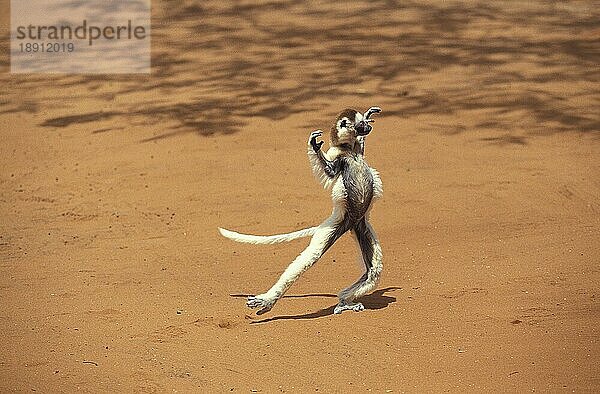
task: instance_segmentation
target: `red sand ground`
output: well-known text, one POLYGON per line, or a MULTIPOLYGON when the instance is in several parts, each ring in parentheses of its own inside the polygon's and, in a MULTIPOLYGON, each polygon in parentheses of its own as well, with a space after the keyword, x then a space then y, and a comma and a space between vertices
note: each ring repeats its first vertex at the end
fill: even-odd
POLYGON ((148 76, 22 75, 0 74, 0 185, 0 327, 5 338, 0 355, 0 391, 84 392, 247 391, 393 392, 490 391, 599 392, 599 203, 600 185, 598 7, 592 2, 452 2, 410 3, 368 2, 347 6, 292 1, 228 5, 156 1, 153 8, 153 73, 148 76), (344 236, 292 289, 269 314, 258 317, 245 308, 243 298, 229 295, 264 292, 306 244, 306 239, 275 247, 236 244, 217 235, 217 225, 253 233, 283 232, 316 224, 330 213, 330 199, 311 176, 305 152, 309 131, 328 128, 337 111, 349 106, 364 110, 373 104, 384 108, 367 143, 367 159, 382 175, 385 196, 373 209, 372 221, 384 248, 384 275, 377 291, 363 299, 367 311, 332 316, 335 294, 360 274, 352 239, 344 236))

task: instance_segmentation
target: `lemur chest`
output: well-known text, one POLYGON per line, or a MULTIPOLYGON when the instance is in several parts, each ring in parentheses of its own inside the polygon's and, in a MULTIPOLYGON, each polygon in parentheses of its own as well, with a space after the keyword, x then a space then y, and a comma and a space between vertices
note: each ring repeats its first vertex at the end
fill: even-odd
POLYGON ((346 205, 350 215, 358 217, 362 217, 368 209, 372 200, 374 192, 374 178, 371 170, 361 155, 356 155, 345 158, 342 170, 342 181, 345 189, 346 205))

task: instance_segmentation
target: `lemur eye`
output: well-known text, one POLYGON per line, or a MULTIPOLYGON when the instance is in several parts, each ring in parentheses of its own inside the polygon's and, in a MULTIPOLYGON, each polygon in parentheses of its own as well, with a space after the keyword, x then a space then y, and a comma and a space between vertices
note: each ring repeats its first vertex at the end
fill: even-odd
POLYGON ((342 128, 348 127, 347 126, 347 120, 345 119, 341 121, 340 126, 342 128))

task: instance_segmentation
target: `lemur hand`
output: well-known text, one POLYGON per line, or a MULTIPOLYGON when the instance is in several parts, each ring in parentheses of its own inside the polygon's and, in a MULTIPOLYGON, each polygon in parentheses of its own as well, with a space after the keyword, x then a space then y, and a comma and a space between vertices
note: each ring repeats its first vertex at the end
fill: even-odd
POLYGON ((317 142, 317 138, 321 136, 324 133, 320 130, 316 130, 311 133, 309 140, 309 142, 315 152, 318 152, 321 148, 321 147, 324 143, 324 141, 321 141, 317 142))

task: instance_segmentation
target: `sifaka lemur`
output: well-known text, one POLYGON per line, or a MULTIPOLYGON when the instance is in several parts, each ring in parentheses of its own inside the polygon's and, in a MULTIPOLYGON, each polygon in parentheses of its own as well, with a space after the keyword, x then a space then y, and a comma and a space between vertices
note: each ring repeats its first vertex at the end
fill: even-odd
POLYGON ((266 236, 246 235, 219 228, 222 235, 235 241, 258 244, 270 244, 284 242, 303 237, 312 236, 309 246, 290 264, 270 290, 263 294, 248 297, 247 306, 251 308, 259 308, 257 314, 263 314, 269 311, 299 277, 305 271, 309 268, 347 231, 351 231, 361 251, 361 256, 366 268, 364 274, 354 283, 339 293, 339 302, 334 311, 337 315, 345 310, 360 311, 364 309, 363 305, 355 300, 374 289, 382 271, 382 251, 376 235, 368 221, 369 212, 375 199, 382 196, 382 184, 378 172, 369 166, 364 159, 365 138, 371 131, 371 115, 382 111, 379 107, 371 107, 366 113, 362 114, 353 109, 345 109, 338 116, 331 130, 331 147, 325 154, 321 149, 324 142, 316 140, 322 135, 322 130, 312 131, 308 143, 308 155, 314 174, 326 189, 330 188, 333 202, 333 211, 330 217, 318 226, 285 234, 266 236))

